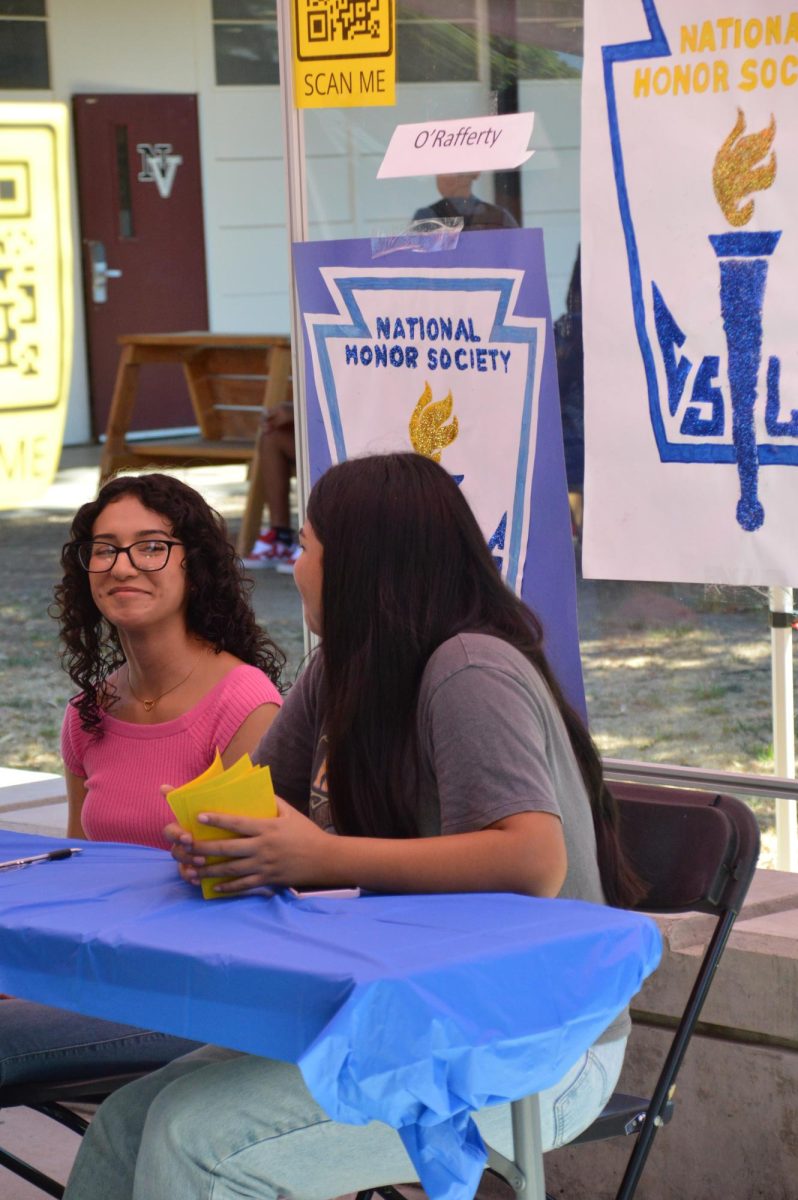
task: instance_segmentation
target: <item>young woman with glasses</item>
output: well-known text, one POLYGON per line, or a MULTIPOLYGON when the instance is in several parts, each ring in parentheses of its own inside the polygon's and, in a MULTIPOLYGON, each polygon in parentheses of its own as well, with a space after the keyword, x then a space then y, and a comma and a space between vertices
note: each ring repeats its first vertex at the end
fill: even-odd
MULTIPOLYGON (((191 487, 162 473, 116 478, 102 488, 97 499, 79 508, 62 555, 63 579, 56 589, 54 612, 60 622, 64 665, 80 693, 68 702, 61 732, 68 801, 68 837, 168 847, 162 829, 173 818, 160 790, 165 781, 177 786, 204 771, 219 750, 226 767, 256 746, 280 708, 279 680, 285 657, 256 622, 241 569, 221 518, 191 487)), ((0 1084, 68 1072, 73 1076, 152 1068, 191 1048, 192 1042, 9 998, 0 1005, 0 1084)))
POLYGON ((69 836, 167 846, 162 831, 171 814, 159 788, 165 781, 177 786, 205 770, 218 747, 226 766, 255 746, 276 715, 280 701, 278 685, 284 657, 255 621, 238 561, 221 519, 192 488, 164 474, 113 479, 74 518, 71 539, 62 550, 63 580, 55 592, 66 667, 81 694, 69 702, 61 735, 69 802, 69 836))
MULTIPOLYGON (((614 803, 603 784, 599 757, 578 715, 568 706, 546 662, 538 619, 505 587, 462 492, 442 467, 415 454, 360 458, 334 467, 321 477, 310 495, 295 576, 308 625, 323 640, 255 755, 269 767, 280 800, 278 819, 259 821, 207 813, 207 820, 238 835, 231 840, 197 843, 176 824, 168 829, 183 878, 195 884, 208 873, 228 877, 219 890, 233 894, 264 885, 347 886, 390 892, 508 891, 624 904, 640 894, 619 848, 614 803), (225 855, 226 863, 206 866, 208 854, 225 855)), ((296 1066, 207 1046, 122 1089, 102 1105, 81 1147, 64 1200, 187 1200, 198 1197, 317 1200, 416 1177, 397 1132, 378 1121, 362 1126, 334 1124, 312 1099, 296 1066)), ((628 1014, 622 1012, 558 1084, 540 1096, 545 1149, 575 1137, 600 1112, 618 1077, 629 1027, 628 1014)), ((479 1112, 477 1122, 490 1143, 506 1154, 512 1137, 509 1104, 479 1112)))

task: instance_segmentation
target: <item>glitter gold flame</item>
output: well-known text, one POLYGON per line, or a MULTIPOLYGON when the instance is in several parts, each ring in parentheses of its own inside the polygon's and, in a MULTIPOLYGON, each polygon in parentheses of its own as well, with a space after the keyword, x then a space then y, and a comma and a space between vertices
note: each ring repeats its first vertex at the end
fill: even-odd
POLYGON ((457 416, 453 416, 448 426, 446 423, 452 415, 453 401, 451 390, 443 400, 433 402, 431 386, 427 383, 410 419, 409 426, 410 439, 415 451, 439 463, 441 459, 442 450, 451 444, 458 435, 459 425, 457 416))
POLYGON ((734 128, 717 153, 713 168, 713 186, 716 198, 727 220, 734 226, 741 226, 750 222, 754 209, 754 200, 750 199, 740 208, 741 199, 753 192, 768 189, 774 181, 776 173, 776 155, 773 151, 767 164, 762 162, 770 150, 776 133, 776 124, 773 115, 767 129, 742 137, 746 126, 743 112, 738 108, 738 116, 734 128))

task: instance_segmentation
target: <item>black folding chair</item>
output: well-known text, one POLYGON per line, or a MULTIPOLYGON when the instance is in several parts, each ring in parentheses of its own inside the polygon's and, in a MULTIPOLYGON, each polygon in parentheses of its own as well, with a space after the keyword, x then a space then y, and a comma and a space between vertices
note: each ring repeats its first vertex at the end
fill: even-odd
MULTIPOLYGON (((736 917, 740 911, 755 870, 759 853, 759 827, 750 809, 742 802, 728 795, 649 785, 613 783, 611 789, 620 804, 621 840, 641 879, 650 889, 638 909, 649 913, 700 912, 714 915, 716 923, 651 1098, 615 1094, 597 1119, 572 1144, 636 1134, 636 1141, 615 1200, 632 1200, 658 1128, 671 1119, 675 1081, 736 917)), ((508 1160, 489 1148, 488 1169, 505 1179, 520 1198, 533 1167, 534 1130, 529 1128, 529 1096, 513 1103, 514 1160, 508 1160)), ((356 1200, 370 1200, 375 1193, 387 1200, 397 1200, 393 1187, 361 1191, 356 1200)))
MULTIPOLYGON (((0 1109, 23 1107, 34 1110, 56 1121, 82 1136, 88 1126, 88 1121, 70 1109, 69 1105, 98 1104, 119 1087, 140 1077, 144 1070, 86 1079, 40 1081, 10 1084, 0 1088, 0 1109)), ((4 1148, 0 1146, 0 1165, 47 1194, 60 1200, 64 1192, 64 1185, 4 1148)))
POLYGON ((620 806, 622 841, 641 878, 649 884, 649 892, 638 908, 651 913, 702 912, 716 917, 715 925, 651 1098, 632 1097, 615 1094, 601 1116, 575 1142, 598 1140, 621 1135, 638 1135, 615 1200, 632 1200, 658 1129, 670 1118, 675 1081, 735 921, 741 909, 757 865, 760 843, 757 821, 747 805, 731 796, 707 792, 628 783, 613 783, 612 790, 620 806))

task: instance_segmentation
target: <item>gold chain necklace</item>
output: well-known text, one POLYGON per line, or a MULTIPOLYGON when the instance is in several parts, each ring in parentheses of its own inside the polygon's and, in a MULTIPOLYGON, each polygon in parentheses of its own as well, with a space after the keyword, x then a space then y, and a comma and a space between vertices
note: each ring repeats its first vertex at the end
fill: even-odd
POLYGON ((128 686, 131 693, 136 700, 143 705, 145 711, 149 713, 160 700, 184 684, 191 677, 203 655, 203 651, 200 652, 187 675, 174 685, 151 700, 144 700, 135 692, 131 681, 129 664, 126 664, 128 686))

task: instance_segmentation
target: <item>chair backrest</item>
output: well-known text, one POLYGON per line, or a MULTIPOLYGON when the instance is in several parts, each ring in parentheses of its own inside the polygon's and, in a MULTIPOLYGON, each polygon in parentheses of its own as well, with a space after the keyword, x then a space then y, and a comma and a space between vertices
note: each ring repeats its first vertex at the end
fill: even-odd
POLYGON ((663 1123, 675 1080, 734 923, 741 908, 757 864, 760 842, 758 825, 752 811, 738 799, 724 794, 631 783, 612 783, 611 790, 619 803, 621 840, 648 893, 637 907, 646 912, 699 911, 716 916, 715 925, 649 1103, 642 1108, 646 1115, 615 1200, 632 1200, 659 1125, 663 1123))
POLYGON ((759 852, 759 829, 753 813, 743 802, 725 794, 632 783, 611 783, 611 790, 620 808, 620 837, 632 864, 649 890, 637 907, 646 912, 698 911, 715 914, 739 912, 755 870, 759 852))

